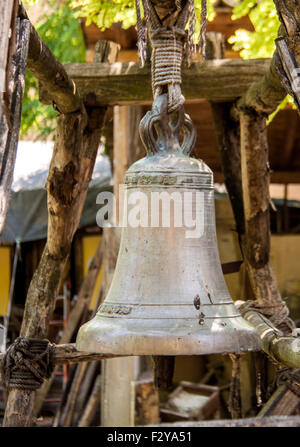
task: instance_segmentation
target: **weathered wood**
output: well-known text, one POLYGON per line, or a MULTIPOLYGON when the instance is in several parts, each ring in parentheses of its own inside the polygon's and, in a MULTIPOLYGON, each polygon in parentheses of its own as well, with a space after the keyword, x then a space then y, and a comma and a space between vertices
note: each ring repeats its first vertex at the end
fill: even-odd
MULTIPOLYGON (((101 265, 103 257, 103 244, 101 240, 96 251, 80 289, 78 295, 76 302, 70 313, 67 323, 62 333, 60 340, 60 344, 65 344, 70 342, 74 333, 77 328, 83 313, 90 301, 101 265)), ((38 415, 45 398, 49 391, 55 377, 58 368, 55 368, 50 378, 44 382, 41 388, 36 392, 35 409, 35 415, 38 415)))
POLYGON ((62 413, 60 425, 66 427, 70 426, 72 421, 77 397, 79 392, 80 387, 87 369, 88 363, 82 363, 77 366, 74 378, 72 382, 71 388, 68 395, 67 401, 62 413))
POLYGON ((295 411, 299 408, 300 402, 299 397, 296 395, 284 385, 280 385, 270 398, 266 403, 256 417, 277 416, 282 416, 280 415, 286 416, 293 415, 295 411))
POLYGON ((168 391, 172 387, 172 383, 175 365, 175 356, 152 356, 153 365, 154 379, 155 384, 158 389, 162 391, 168 391))
MULTIPOLYGON (((103 244, 101 241, 101 247, 99 245, 84 281, 82 285, 75 305, 71 312, 61 338, 60 343, 66 343, 70 342, 73 334, 77 327, 82 314, 92 295, 92 293, 97 277, 98 272, 103 258, 103 244)), ((118 46, 113 42, 109 42, 103 41, 103 44, 98 49, 97 54, 100 59, 105 61, 108 56, 111 62, 113 62, 118 53, 118 46)), ((44 382, 42 386, 38 391, 34 409, 35 409, 35 415, 38 414, 42 406, 44 400, 52 384, 57 369, 56 367, 50 379, 44 382)))
POLYGON ((104 40, 99 40, 96 44, 95 49, 95 53, 94 62, 97 63, 101 63, 105 62, 109 63, 113 63, 117 60, 121 47, 120 45, 114 42, 112 42, 104 40))
POLYGON ((150 427, 158 427, 162 426, 167 427, 300 427, 300 416, 275 416, 273 417, 267 417, 259 418, 257 417, 240 419, 230 420, 199 421, 188 421, 186 422, 182 421, 174 423, 164 423, 160 425, 153 425, 150 427))
MULTIPOLYGON (((218 147, 220 153, 224 179, 226 187, 231 203, 235 219, 236 227, 239 237, 244 234, 245 230, 243 203, 241 172, 240 149, 240 128, 238 123, 231 118, 230 111, 233 106, 233 102, 223 103, 210 102, 217 139, 218 147)), ((218 176, 214 175, 215 181, 219 181, 218 176)))
POLYGON ((266 122, 265 118, 257 114, 251 114, 240 112, 240 118, 241 140, 241 164, 242 178, 243 198, 245 222, 245 236, 242 241, 242 248, 246 261, 247 269, 252 288, 256 298, 261 304, 271 303, 274 304, 282 304, 281 296, 279 291, 277 282, 270 259, 270 223, 269 210, 270 206, 269 185, 270 181, 268 155, 268 146, 266 130, 266 122))
MULTIPOLYGON (((111 358, 118 358, 123 356, 119 355, 96 353, 89 353, 85 352, 77 351, 75 342, 68 344, 60 344, 54 345, 54 350, 53 361, 54 365, 61 365, 65 364, 68 365, 81 362, 86 362, 106 359, 111 358)), ((5 354, 1 352, 0 357, 1 362, 5 354)))
POLYGON ((159 396, 157 388, 155 386, 152 378, 144 379, 139 380, 134 383, 135 391, 135 425, 140 425, 155 424, 159 423, 160 418, 159 405, 159 396))
POLYGON ((81 419, 79 423, 79 427, 86 427, 91 425, 91 424, 100 401, 101 378, 101 377, 100 373, 96 379, 94 385, 91 395, 87 403, 85 410, 81 419))
MULTIPOLYGON (((73 236, 78 226, 97 152, 105 113, 105 109, 91 109, 87 113, 83 110, 79 112, 59 116, 58 123, 57 136, 47 182, 49 215, 47 243, 39 265, 33 277, 28 291, 21 331, 21 336, 36 338, 45 338, 47 334, 49 321, 53 312, 61 275, 68 256, 73 236)), ((22 390, 12 389, 9 395, 7 409, 4 420, 4 426, 30 425, 33 404, 35 393, 31 393, 30 409, 28 400, 23 402, 25 406, 17 408, 13 404, 17 396, 22 394, 22 390)))
POLYGON ((300 52, 299 47, 300 43, 299 32, 300 16, 298 3, 289 0, 285 1, 281 0, 274 0, 279 19, 282 25, 280 28, 278 37, 275 41, 277 50, 278 62, 278 70, 282 84, 288 93, 290 93, 299 111, 300 109, 300 97, 299 93, 300 81, 300 75, 299 71, 300 63, 300 52))
POLYGON ((8 1, 2 1, 0 4, 0 93, 6 91, 6 72, 9 43, 10 38, 9 34, 10 30, 11 22, 15 0, 8 1))
MULTIPOLYGON (((131 62, 125 63, 117 62, 113 64, 101 63, 86 63, 68 64, 64 66, 67 73, 75 82, 79 92, 86 104, 95 105, 99 104, 108 105, 143 104, 152 102, 151 78, 149 66, 141 68, 139 63, 131 62)), ((182 90, 187 102, 197 101, 200 99, 230 101, 242 96, 252 84, 262 79, 270 66, 270 59, 246 60, 235 59, 231 60, 220 60, 200 62, 193 62, 190 68, 184 67, 182 71, 182 90)), ((41 100, 49 104, 48 95, 41 94, 41 100)))
POLYGON ((54 358, 54 364, 59 365, 66 364, 70 364, 90 361, 101 360, 110 358, 121 357, 120 355, 91 353, 76 351, 76 344, 66 344, 62 345, 56 345, 55 349, 54 358))
MULTIPOLYGON (((282 85, 276 68, 276 56, 274 55, 268 68, 262 78, 247 89, 243 96, 238 100, 236 106, 235 105, 236 110, 242 110, 247 111, 251 110, 261 114, 269 114, 273 112, 285 97, 287 93, 282 85)), ((237 121, 238 119, 238 115, 236 115, 237 121)))
POLYGON ((98 374, 99 370, 99 361, 95 361, 89 363, 87 367, 86 373, 81 385, 77 398, 76 403, 74 410, 72 422, 73 426, 77 425, 86 403, 88 399, 88 397, 91 387, 95 380, 95 378, 98 374))
MULTIPOLYGON (((78 111, 82 108, 82 101, 78 93, 75 83, 68 75, 63 65, 57 60, 48 47, 40 38, 34 27, 30 23, 30 39, 29 46, 27 67, 32 73, 43 85, 51 94, 51 104, 56 106, 61 113, 70 113, 78 111)), ((19 12, 21 16, 28 19, 27 13, 22 5, 20 5, 19 12)))
POLYGON ((9 205, 10 193, 17 150, 21 118, 22 101, 24 92, 25 84, 26 63, 27 57, 29 38, 29 21, 16 19, 15 27, 12 31, 12 39, 16 40, 14 49, 11 55, 10 62, 7 68, 7 89, 0 99, 0 236, 3 230, 9 205))

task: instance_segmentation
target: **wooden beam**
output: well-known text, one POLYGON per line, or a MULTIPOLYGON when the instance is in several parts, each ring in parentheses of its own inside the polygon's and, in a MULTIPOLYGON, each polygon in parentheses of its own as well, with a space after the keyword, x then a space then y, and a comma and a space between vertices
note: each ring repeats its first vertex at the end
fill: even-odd
MULTIPOLYGON (((55 104, 58 110, 62 113, 70 113, 78 111, 82 108, 82 101, 78 94, 76 86, 73 80, 70 79, 64 67, 56 58, 45 43, 40 38, 34 27, 30 23, 30 37, 27 64, 27 67, 32 73, 43 85, 48 91, 51 91, 51 105, 55 104)), ((28 19, 27 13, 21 4, 19 14, 20 12, 21 17, 28 19)))
POLYGON ((274 416, 287 416, 295 414, 294 412, 299 408, 299 397, 294 393, 288 389, 286 385, 280 385, 263 407, 257 416, 259 417, 274 416))
MULTIPOLYGON (((85 103, 89 105, 146 104, 152 102, 152 97, 150 67, 141 68, 139 63, 133 62, 123 63, 117 62, 112 64, 104 63, 86 63, 68 64, 64 66, 67 73, 75 82, 79 93, 83 98, 85 103)), ((259 81, 267 71, 270 65, 270 59, 245 60, 237 59, 224 59, 201 62, 193 62, 190 68, 185 67, 182 72, 183 83, 182 90, 187 102, 192 102, 203 98, 208 100, 223 101, 230 101, 242 96, 253 83, 259 81)), ((52 99, 48 91, 43 88, 40 92, 40 100, 47 104, 52 104, 52 99)))
POLYGON ((123 357, 119 355, 91 353, 77 351, 75 344, 64 344, 55 346, 54 361, 54 365, 71 364, 99 360, 101 360, 118 357, 123 357))
MULTIPOLYGON (((97 353, 92 353, 77 351, 75 343, 68 344, 61 344, 53 345, 54 347, 53 361, 54 365, 72 364, 84 362, 94 361, 108 359, 112 358, 125 357, 120 355, 107 354, 97 353)), ((4 353, 0 353, 0 362, 2 361, 5 355, 4 353)))

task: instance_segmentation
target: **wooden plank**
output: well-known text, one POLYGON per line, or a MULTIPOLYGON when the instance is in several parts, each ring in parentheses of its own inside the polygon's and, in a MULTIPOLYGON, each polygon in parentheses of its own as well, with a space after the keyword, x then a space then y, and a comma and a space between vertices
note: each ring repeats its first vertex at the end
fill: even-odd
MULTIPOLYGON (((65 69, 69 76, 75 81, 79 94, 83 97, 86 104, 114 105, 119 104, 145 104, 152 101, 150 67, 140 67, 139 63, 131 62, 125 63, 117 62, 112 64, 104 63, 88 63, 66 64, 65 69)), ((187 102, 201 99, 229 101, 241 96, 253 83, 260 80, 269 68, 270 64, 270 59, 245 60, 235 59, 224 59, 202 62, 193 62, 190 68, 184 67, 182 73, 183 84, 182 88, 187 102)), ((41 90, 40 95, 42 102, 50 104, 51 100, 47 92, 41 90)))
POLYGON ((280 385, 263 407, 257 416, 260 417, 272 416, 293 415, 295 411, 299 408, 300 401, 298 396, 296 395, 284 385, 280 385))

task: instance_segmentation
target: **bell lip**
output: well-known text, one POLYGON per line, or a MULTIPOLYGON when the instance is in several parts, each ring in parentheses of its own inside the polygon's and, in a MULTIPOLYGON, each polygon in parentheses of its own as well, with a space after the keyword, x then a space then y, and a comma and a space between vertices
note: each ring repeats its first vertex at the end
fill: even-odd
POLYGON ((78 332, 76 343, 76 349, 83 352, 98 353, 105 355, 133 356, 148 355, 161 355, 188 356, 193 355, 224 354, 244 352, 256 352, 262 350, 262 343, 258 332, 241 317, 237 317, 245 322, 245 328, 238 329, 229 332, 223 331, 211 333, 210 330, 204 333, 194 332, 187 335, 180 336, 161 331, 158 335, 141 335, 141 333, 122 329, 118 335, 114 335, 102 328, 101 322, 91 320, 83 325, 78 332), (97 340, 94 333, 97 332, 97 340))

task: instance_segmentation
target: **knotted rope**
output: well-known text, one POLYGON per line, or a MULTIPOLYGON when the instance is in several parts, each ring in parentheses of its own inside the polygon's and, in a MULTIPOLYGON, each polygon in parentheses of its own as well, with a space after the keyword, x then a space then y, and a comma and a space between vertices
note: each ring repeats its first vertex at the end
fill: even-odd
POLYGON ((203 59, 205 59, 206 55, 206 38, 207 18, 207 0, 201 0, 201 21, 200 25, 199 44, 199 51, 203 59))
POLYGON ((176 27, 172 27, 171 29, 161 28, 151 31, 152 55, 152 82, 153 96, 155 98, 163 93, 163 86, 168 86, 168 112, 170 113, 178 109, 184 102, 184 97, 181 93, 181 66, 182 62, 184 45, 186 40, 186 32, 176 27))
POLYGON ((38 389, 44 380, 50 377, 53 370, 53 355, 54 349, 48 340, 26 338, 22 337, 18 337, 8 349, 1 363, 1 372, 3 384, 6 389, 15 388, 26 390, 34 390, 38 389))
POLYGON ((242 314, 248 311, 252 310, 256 311, 260 313, 270 320, 270 321, 277 329, 281 330, 284 334, 291 332, 295 328, 295 324, 293 320, 289 316, 289 310, 286 303, 282 302, 277 304, 261 304, 256 301, 249 300, 239 307, 239 309, 242 314))
MULTIPOLYGON (((194 0, 175 0, 174 4, 175 9, 163 19, 160 19, 151 0, 142 0, 144 12, 144 17, 142 21, 141 15, 140 0, 135 0, 137 17, 138 47, 141 63, 143 67, 146 59, 147 29, 147 22, 150 26, 150 38, 152 46, 152 86, 154 99, 166 91, 164 89, 167 85, 168 99, 168 112, 170 113, 179 109, 184 102, 184 97, 181 93, 181 66, 184 58, 189 61, 191 52, 195 50, 195 46, 193 42, 196 21, 194 0), (164 21, 169 20, 170 16, 175 13, 178 14, 176 21, 172 27, 164 26, 164 21)), ((201 7, 201 21, 199 43, 200 53, 205 56, 205 45, 206 19, 207 11, 206 4, 206 0, 202 0, 201 7)))

